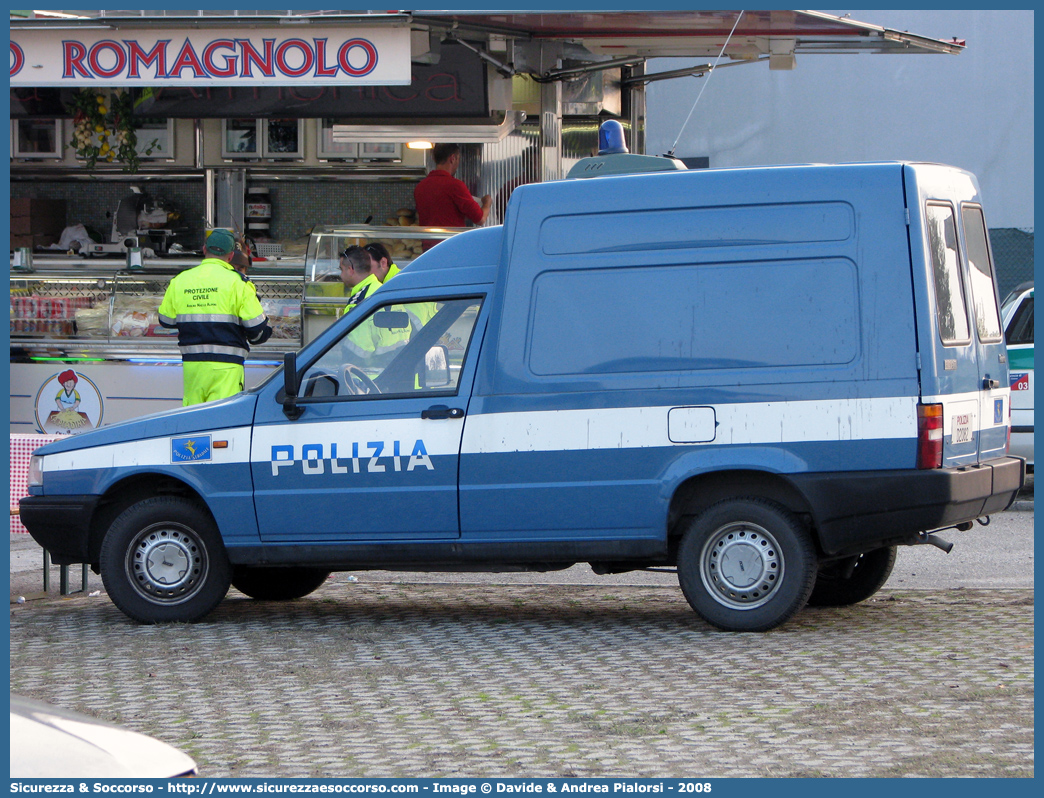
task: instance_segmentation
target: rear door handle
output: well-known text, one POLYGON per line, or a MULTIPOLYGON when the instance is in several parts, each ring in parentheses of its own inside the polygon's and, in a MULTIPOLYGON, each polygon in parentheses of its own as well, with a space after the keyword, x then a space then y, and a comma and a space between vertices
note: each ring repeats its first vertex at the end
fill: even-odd
POLYGON ((1000 384, 998 380, 987 378, 983 379, 983 388, 989 390, 1000 388, 1000 384))
POLYGON ((445 405, 435 405, 421 412, 421 419, 456 419, 465 417, 463 408, 451 408, 445 405))

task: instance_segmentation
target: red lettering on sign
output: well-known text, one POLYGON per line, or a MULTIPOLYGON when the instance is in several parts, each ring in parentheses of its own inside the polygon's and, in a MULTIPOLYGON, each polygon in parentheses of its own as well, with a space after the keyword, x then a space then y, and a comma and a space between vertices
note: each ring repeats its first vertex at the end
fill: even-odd
POLYGON ((388 98, 397 102, 408 102, 417 99, 419 95, 418 92, 407 86, 408 87, 381 87, 382 93, 388 98), (409 92, 404 96, 399 96, 394 92, 400 91, 409 92))
POLYGON ((318 77, 335 77, 338 72, 338 66, 336 63, 331 66, 326 63, 326 49, 327 39, 314 39, 316 58, 316 68, 315 75, 318 77))
POLYGON ((83 66, 83 61, 87 54, 86 46, 79 42, 65 40, 63 44, 63 78, 74 78, 78 75, 82 77, 92 79, 94 76, 83 66))
POLYGON ((167 78, 166 65, 166 49, 171 40, 160 40, 147 53, 136 40, 124 40, 128 54, 128 78, 140 78, 139 65, 146 68, 155 65, 156 78, 167 78))
POLYGON ((181 72, 187 68, 191 69, 195 78, 206 78, 206 72, 201 62, 190 41, 187 38, 172 66, 170 72, 169 77, 181 77, 181 72))
POLYGON ((276 57, 279 70, 284 74, 291 77, 299 77, 311 71, 315 60, 314 54, 307 43, 299 39, 290 39, 281 43, 276 50, 276 57), (291 67, 286 59, 287 52, 293 48, 303 53, 303 61, 299 67, 291 67))
POLYGON ((378 59, 378 54, 375 46, 366 39, 359 38, 346 41, 338 50, 338 63, 341 69, 350 76, 359 77, 370 73, 375 69, 378 59), (348 56, 357 56, 356 50, 361 50, 365 58, 363 65, 358 67, 352 66, 348 56))
POLYGON ((203 54, 203 62, 209 74, 215 77, 233 77, 237 74, 238 62, 238 56, 232 55, 223 55, 224 67, 219 67, 214 63, 215 51, 220 49, 235 50, 235 41, 231 39, 220 39, 212 42, 205 47, 203 54))
POLYGON ((274 60, 274 47, 275 39, 263 39, 264 55, 258 52, 249 40, 241 39, 236 41, 242 50, 243 58, 243 70, 240 77, 254 77, 251 66, 256 65, 259 69, 263 77, 275 77, 274 60))
POLYGON ((11 63, 10 74, 12 77, 20 72, 24 65, 24 53, 21 47, 14 42, 10 42, 11 63))
POLYGON ((429 77, 429 84, 425 91, 425 98, 435 102, 445 102, 450 101, 459 102, 463 99, 460 94, 458 81, 454 75, 447 73, 439 73, 429 77))

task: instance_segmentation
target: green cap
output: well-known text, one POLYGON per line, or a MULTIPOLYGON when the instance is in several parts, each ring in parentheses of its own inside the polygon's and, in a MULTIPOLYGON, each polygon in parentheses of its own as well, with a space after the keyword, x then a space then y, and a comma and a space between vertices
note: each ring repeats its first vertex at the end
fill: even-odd
POLYGON ((219 228, 213 230, 205 240, 205 247, 211 253, 217 255, 226 255, 235 249, 235 239, 230 231, 219 228))

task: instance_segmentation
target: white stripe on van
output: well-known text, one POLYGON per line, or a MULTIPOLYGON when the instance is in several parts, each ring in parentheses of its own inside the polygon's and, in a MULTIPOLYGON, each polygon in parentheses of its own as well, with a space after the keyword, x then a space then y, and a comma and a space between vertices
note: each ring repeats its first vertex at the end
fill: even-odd
MULTIPOLYGON (((917 434, 916 397, 895 397, 891 398, 722 404, 705 406, 713 409, 717 423, 714 437, 702 444, 757 444, 897 438, 915 438, 917 434)), ((523 451, 556 451, 691 445, 671 441, 668 435, 668 415, 673 406, 655 407, 541 411, 468 415, 461 452, 469 454, 523 451)))
POLYGON ((172 440, 210 438, 211 452, 209 459, 186 463, 191 466, 240 463, 249 461, 252 427, 246 426, 238 428, 207 431, 100 446, 48 455, 44 459, 43 468, 44 472, 121 467, 170 465, 172 461, 172 440), (227 447, 217 449, 213 447, 213 441, 226 441, 227 447))
MULTIPOLYGON (((685 414, 701 420, 698 435, 678 441, 668 435, 670 412, 675 406, 514 412, 468 415, 460 451, 465 454, 609 449, 712 444, 758 445, 784 443, 916 438, 916 397, 892 397, 888 398, 720 404, 685 408, 704 412, 685 414)), ((271 458, 271 446, 360 441, 424 441, 429 456, 456 454, 459 431, 458 420, 427 421, 415 418, 330 421, 311 424, 283 424, 260 427, 256 433, 255 460, 266 462, 271 458)), ((172 461, 170 436, 59 453, 44 458, 45 472, 120 467, 169 465, 172 461)), ((195 434, 229 442, 227 448, 213 449, 210 459, 186 465, 249 463, 252 431, 250 426, 195 434)), ((927 398, 923 401, 952 403, 979 398, 979 392, 927 398)), ((974 425, 977 430, 994 426, 992 416, 982 412, 974 425)), ((1007 389, 999 389, 991 395, 1007 399, 1007 389)), ((674 430, 693 431, 676 423, 674 430)))

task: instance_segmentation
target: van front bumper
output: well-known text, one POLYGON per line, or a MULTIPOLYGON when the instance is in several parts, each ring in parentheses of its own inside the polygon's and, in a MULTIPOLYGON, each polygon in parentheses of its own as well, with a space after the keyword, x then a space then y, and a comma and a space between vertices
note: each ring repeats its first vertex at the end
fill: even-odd
POLYGON ((865 552, 883 546, 914 542, 918 533, 948 527, 1008 509, 1025 482, 1025 460, 1019 457, 1003 457, 979 465, 948 469, 877 471, 849 473, 791 475, 792 481, 808 500, 824 554, 831 556, 865 552))
POLYGON ((33 538, 47 551, 55 564, 64 565, 90 562, 89 549, 89 533, 94 511, 101 497, 96 495, 69 495, 65 496, 28 496, 19 500, 19 513, 20 519, 33 538))

